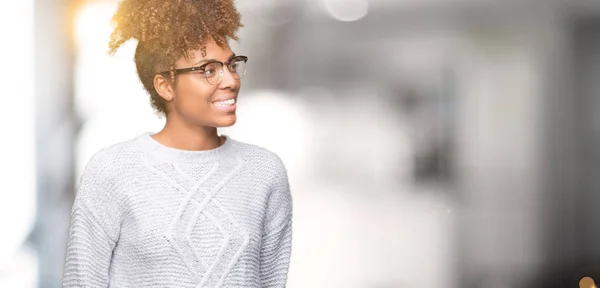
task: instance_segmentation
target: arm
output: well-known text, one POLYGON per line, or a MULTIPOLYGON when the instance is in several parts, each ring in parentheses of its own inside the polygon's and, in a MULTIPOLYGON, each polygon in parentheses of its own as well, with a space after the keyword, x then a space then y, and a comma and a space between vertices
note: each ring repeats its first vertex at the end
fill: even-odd
POLYGON ((119 208, 110 190, 112 190, 111 180, 108 176, 107 165, 93 158, 88 165, 81 179, 77 192, 71 215, 71 220, 63 273, 63 287, 109 287, 109 268, 118 233, 118 222, 119 208))
POLYGON ((292 234, 292 199, 286 171, 282 163, 271 187, 267 208, 264 232, 262 238, 260 264, 260 274, 262 287, 285 287, 287 279, 291 254, 292 234))

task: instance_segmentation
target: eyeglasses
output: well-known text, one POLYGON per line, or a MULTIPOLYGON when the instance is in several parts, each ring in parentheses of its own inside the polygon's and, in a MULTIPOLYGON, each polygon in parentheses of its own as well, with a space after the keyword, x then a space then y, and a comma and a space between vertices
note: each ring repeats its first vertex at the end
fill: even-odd
POLYGON ((212 61, 196 67, 192 67, 159 72, 158 74, 169 77, 172 73, 176 75, 184 73, 199 71, 203 74, 209 84, 214 85, 219 85, 223 81, 224 73, 224 66, 226 66, 235 79, 238 80, 242 79, 246 72, 246 63, 249 57, 243 56, 235 56, 225 62, 217 61, 212 61))

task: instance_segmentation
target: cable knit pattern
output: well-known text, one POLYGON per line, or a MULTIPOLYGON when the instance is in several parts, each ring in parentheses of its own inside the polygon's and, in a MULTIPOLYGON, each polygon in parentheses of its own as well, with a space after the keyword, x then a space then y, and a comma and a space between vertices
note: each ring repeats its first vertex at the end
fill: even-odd
POLYGON ((184 151, 163 146, 146 133, 134 139, 108 147, 95 154, 89 162, 81 179, 72 212, 62 287, 285 287, 291 254, 292 224, 292 202, 286 170, 280 158, 266 149, 236 141, 227 136, 224 145, 212 150, 202 151, 184 151))

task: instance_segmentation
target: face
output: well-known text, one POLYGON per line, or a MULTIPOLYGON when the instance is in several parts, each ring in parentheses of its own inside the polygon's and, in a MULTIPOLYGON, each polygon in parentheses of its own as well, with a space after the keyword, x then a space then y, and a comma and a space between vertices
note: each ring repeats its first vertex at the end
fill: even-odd
MULTIPOLYGON (((240 87, 240 77, 234 74, 225 65, 222 70, 222 80, 219 84, 220 75, 213 65, 208 65, 205 70, 191 71, 177 74, 174 86, 168 77, 156 76, 163 79, 155 79, 155 85, 160 95, 167 101, 167 119, 176 117, 192 125, 210 127, 227 127, 236 123, 236 108, 237 98, 240 87), (207 75, 212 76, 207 80, 207 75)), ((193 67, 198 67, 215 60, 225 63, 235 55, 227 44, 216 44, 213 40, 205 44, 205 53, 204 57, 201 49, 189 52, 192 57, 183 57, 176 61, 174 69, 181 69, 193 67)))

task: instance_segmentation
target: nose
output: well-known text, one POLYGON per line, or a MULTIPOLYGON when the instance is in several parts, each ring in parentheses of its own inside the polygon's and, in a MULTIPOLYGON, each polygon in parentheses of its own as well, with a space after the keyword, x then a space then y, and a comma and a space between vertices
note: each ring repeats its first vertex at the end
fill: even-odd
POLYGON ((222 89, 236 89, 239 84, 239 80, 236 79, 227 66, 224 66, 222 72, 223 70, 223 79, 219 86, 222 89))

